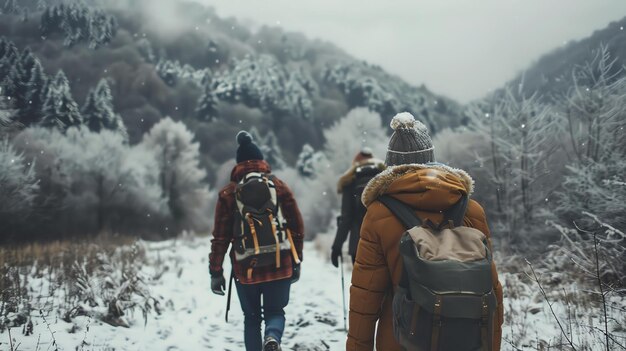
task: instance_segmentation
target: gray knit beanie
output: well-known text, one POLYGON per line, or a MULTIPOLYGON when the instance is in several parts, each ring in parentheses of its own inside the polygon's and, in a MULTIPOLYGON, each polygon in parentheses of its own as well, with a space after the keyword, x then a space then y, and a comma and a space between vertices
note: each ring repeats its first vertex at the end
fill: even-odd
POLYGON ((391 127, 394 131, 389 142, 385 163, 388 166, 392 166, 404 164, 423 164, 435 161, 434 154, 434 149, 431 138, 426 127, 422 122, 415 120, 414 116, 407 112, 397 113, 391 121, 391 127))

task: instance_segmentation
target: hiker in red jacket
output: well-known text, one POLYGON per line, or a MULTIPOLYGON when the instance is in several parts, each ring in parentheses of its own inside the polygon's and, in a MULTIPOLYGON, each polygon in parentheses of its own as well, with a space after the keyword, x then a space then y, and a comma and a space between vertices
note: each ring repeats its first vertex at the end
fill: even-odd
POLYGON ((222 266, 225 255, 230 245, 234 245, 230 252, 236 288, 244 315, 244 340, 247 351, 271 351, 280 350, 280 344, 285 325, 284 309, 288 303, 291 283, 299 279, 304 233, 301 215, 292 193, 286 184, 271 174, 270 165, 263 160, 263 155, 248 132, 243 131, 238 133, 237 164, 232 171, 229 184, 220 190, 216 209, 211 252, 209 256, 209 269, 211 277, 211 289, 215 294, 224 295, 225 283, 222 266), (265 335, 263 340, 260 332, 262 319, 265 323, 265 335))

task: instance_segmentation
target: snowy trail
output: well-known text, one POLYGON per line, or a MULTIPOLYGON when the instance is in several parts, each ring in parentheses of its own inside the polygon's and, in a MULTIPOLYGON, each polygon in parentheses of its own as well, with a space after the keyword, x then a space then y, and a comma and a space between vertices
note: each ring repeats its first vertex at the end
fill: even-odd
MULTIPOLYGON (((67 351, 74 350, 101 351, 218 350, 243 351, 243 318, 236 292, 233 290, 229 324, 224 319, 227 297, 211 294, 207 266, 211 238, 188 237, 183 239, 145 244, 147 257, 151 265, 143 268, 146 277, 162 276, 149 283, 152 295, 160 301, 162 312, 158 316, 154 311, 148 316, 146 325, 140 311, 125 317, 131 328, 114 327, 99 320, 82 316, 74 318, 71 323, 64 322, 55 310, 43 319, 36 310, 31 313, 33 325, 33 334, 25 337, 23 326, 11 328, 11 335, 14 340, 14 351, 67 351)), ((287 324, 282 349, 305 351, 344 350, 346 335, 343 326, 340 274, 317 249, 314 243, 306 242, 304 250, 304 260, 301 280, 292 286, 291 299, 286 311, 287 324)), ((505 320, 502 350, 535 350, 558 343, 560 332, 546 304, 535 287, 519 281, 522 274, 502 271, 499 276, 505 288, 505 320)), ((578 318, 594 325, 599 325, 598 315, 590 310, 577 310, 578 318)), ((599 345, 600 340, 591 336, 579 326, 575 331, 578 339, 587 338, 591 345, 599 345)), ((612 302, 621 308, 612 312, 611 320, 620 321, 619 311, 626 307, 626 301, 619 299, 612 302)), ((566 316, 568 310, 562 302, 553 298, 553 306, 559 315, 566 316)), ((0 335, 0 351, 8 350, 8 334, 5 330, 0 335)), ((351 270, 346 264, 345 288, 347 294, 350 283, 351 270)), ((224 271, 231 272, 228 258, 224 271)), ((35 280, 31 280, 32 287, 40 286, 35 280)))
MULTIPOLYGON (((209 238, 194 238, 181 240, 147 244, 148 255, 168 269, 159 280, 151 287, 153 295, 162 298, 162 315, 150 314, 146 326, 140 312, 129 318, 131 328, 116 327, 84 317, 74 318, 75 331, 71 332, 73 325, 58 318, 48 317, 50 331, 40 317, 33 317, 34 333, 30 336, 23 336, 21 327, 11 329, 12 335, 19 350, 54 350, 51 336, 53 332, 60 350, 239 350, 243 350, 243 316, 234 286, 228 324, 224 319, 227 298, 210 293, 207 256, 210 248, 209 238), (81 348, 84 339, 86 344, 81 348)), ((315 249, 312 243, 305 243, 302 279, 292 286, 291 299, 286 311, 287 324, 283 342, 283 350, 342 350, 345 346, 345 333, 343 329, 340 272, 323 258, 315 249)), ((346 266, 346 290, 349 286, 350 277, 346 266)), ((230 266, 226 265, 223 270, 230 273, 230 266)), ((0 336, 6 341, 6 333, 0 336)))

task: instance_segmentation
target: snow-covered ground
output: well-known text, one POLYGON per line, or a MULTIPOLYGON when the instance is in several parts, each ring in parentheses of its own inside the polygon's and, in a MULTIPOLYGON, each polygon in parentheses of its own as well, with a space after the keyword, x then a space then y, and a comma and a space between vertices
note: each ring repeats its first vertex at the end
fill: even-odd
MULTIPOLYGON (((22 327, 11 328, 15 350, 56 350, 52 343, 52 332, 60 350, 243 350, 243 317, 233 285, 232 304, 228 323, 225 322, 226 297, 214 295, 210 291, 207 256, 210 248, 209 238, 195 238, 159 243, 146 243, 149 255, 169 267, 162 277, 151 286, 153 296, 161 298, 163 311, 160 316, 152 312, 146 325, 140 312, 130 318, 131 328, 115 327, 83 316, 77 317, 69 324, 60 318, 46 317, 50 330, 40 316, 33 316, 34 330, 31 336, 23 336, 22 327)), ((345 345, 341 293, 341 283, 339 271, 318 254, 311 243, 305 245, 302 279, 292 286, 290 303, 286 309, 287 325, 284 336, 283 349, 288 350, 340 350, 345 345)), ((1 337, 0 349, 6 350, 8 336, 6 330, 1 337)), ((350 276, 346 268, 346 290, 349 286, 350 276)), ((230 266, 225 266, 225 272, 230 272, 230 266)))
MULTIPOLYGON (((33 312, 33 334, 25 337, 23 326, 12 328, 13 350, 243 350, 243 317, 235 290, 232 295, 232 306, 227 324, 224 319, 226 297, 210 294, 207 256, 209 249, 209 238, 190 237, 156 243, 144 243, 149 261, 153 262, 164 275, 150 283, 151 294, 161 302, 162 311, 160 315, 152 312, 145 323, 140 312, 126 318, 131 327, 116 327, 88 317, 80 316, 67 323, 52 311, 45 319, 33 312)), ((287 323, 283 343, 283 350, 344 350, 346 333, 343 329, 343 321, 340 274, 316 248, 315 244, 308 242, 305 246, 302 280, 292 286, 291 300, 286 310, 287 323)), ((504 327, 503 350, 535 350, 558 343, 560 333, 547 305, 533 286, 520 282, 520 272, 501 272, 501 279, 505 287, 507 323, 504 327)), ((599 325, 597 316, 588 316, 589 311, 578 309, 584 323, 599 325)), ((10 349, 8 332, 4 331, 0 336, 0 350, 10 349)), ((347 294, 350 283, 350 267, 345 267, 345 286, 347 294)), ((557 303, 553 306, 560 315, 566 314, 565 304, 557 303)), ((157 268, 145 267, 146 274, 154 276, 157 268)), ((624 301, 615 301, 617 305, 624 309, 624 301)), ((229 272, 231 267, 226 266, 224 271, 229 272)), ((623 320, 618 313, 616 321, 623 320)), ((567 329, 572 325, 565 321, 567 329)))

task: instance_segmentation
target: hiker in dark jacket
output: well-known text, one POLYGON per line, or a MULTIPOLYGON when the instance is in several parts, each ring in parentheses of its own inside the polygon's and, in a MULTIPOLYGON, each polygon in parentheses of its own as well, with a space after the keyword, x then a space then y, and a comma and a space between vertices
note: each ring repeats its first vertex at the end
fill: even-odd
POLYGON ((382 171, 385 167, 383 161, 374 158, 372 152, 369 148, 363 148, 355 157, 351 166, 341 177, 338 182, 337 191, 342 197, 341 214, 337 219, 337 233, 331 251, 331 261, 334 266, 338 267, 338 260, 342 253, 342 248, 344 243, 349 236, 348 252, 354 264, 356 257, 357 247, 360 236, 359 235, 362 221, 365 214, 366 210, 361 201, 361 196, 362 192, 369 180, 382 171))
MULTIPOLYGON (((387 195, 409 206, 424 223, 441 223, 445 212, 464 196, 471 196, 474 187, 473 180, 465 171, 434 162, 434 148, 425 126, 406 112, 393 117, 392 127, 395 131, 390 140, 385 164, 388 168, 370 181, 363 193, 362 200, 367 210, 362 226, 358 252, 352 276, 350 296, 349 328, 346 351, 371 351, 375 348, 380 351, 398 351, 403 350, 394 335, 393 294, 398 288, 403 272, 403 262, 400 252, 400 240, 406 229, 398 218, 382 203, 378 200, 380 196, 387 195)), ((493 332, 492 351, 499 351, 503 319, 503 292, 498 277, 495 264, 491 264, 491 276, 497 303, 493 332)), ((484 210, 478 202, 470 199, 463 221, 464 226, 477 229, 487 237, 487 243, 491 252, 490 233, 484 210)), ((415 328, 419 331, 424 325, 416 322, 415 328)), ((455 335, 441 336, 454 339, 455 335)))
MULTIPOLYGON (((215 215, 215 223, 209 261, 212 292, 223 296, 226 283, 223 272, 222 264, 231 242, 234 248, 230 251, 236 288, 244 315, 244 340, 247 351, 269 351, 280 350, 280 344, 285 326, 285 308, 289 300, 290 285, 299 278, 303 244, 303 223, 300 212, 292 193, 286 184, 271 174, 270 165, 263 160, 263 154, 247 132, 241 132, 236 136, 239 146, 237 150, 237 164, 232 171, 230 183, 220 190, 215 215), (239 216, 240 201, 236 196, 242 179, 251 174, 262 174, 266 182, 271 182, 275 188, 275 195, 279 208, 274 215, 283 218, 287 225, 277 233, 290 242, 287 249, 276 256, 276 262, 268 266, 255 267, 256 258, 245 261, 237 259, 237 246, 241 239, 236 232, 248 224, 259 231, 264 229, 254 223, 252 219, 243 223, 239 216), (265 335, 263 340, 260 333, 262 319, 265 323, 265 335)), ((280 226, 279 221, 275 221, 272 226, 280 226)), ((256 235, 253 244, 258 245, 256 235)))

